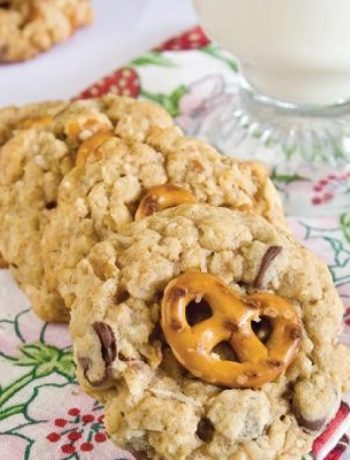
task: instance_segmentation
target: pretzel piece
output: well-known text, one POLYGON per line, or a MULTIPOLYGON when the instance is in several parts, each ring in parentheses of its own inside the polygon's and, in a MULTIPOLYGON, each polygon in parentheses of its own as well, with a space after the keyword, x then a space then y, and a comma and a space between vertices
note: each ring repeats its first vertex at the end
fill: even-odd
POLYGON ((109 139, 113 136, 110 132, 98 132, 84 141, 80 146, 77 153, 76 160, 76 165, 79 166, 84 165, 89 155, 96 150, 109 139))
POLYGON ((49 116, 41 116, 43 117, 38 117, 28 118, 21 121, 18 125, 19 129, 29 129, 33 127, 44 126, 48 125, 53 121, 53 117, 49 116))
MULTIPOLYGON (((288 368, 296 356, 300 344, 302 327, 294 305, 278 296, 267 293, 257 293, 241 298, 219 279, 209 274, 197 272, 187 272, 172 280, 166 287, 162 302, 162 314, 161 325, 167 341, 179 362, 195 376, 211 383, 230 388, 256 388, 267 382, 274 380, 288 368), (186 309, 191 301, 199 302, 203 298, 211 308, 212 317, 190 327, 186 317, 186 309), (272 326, 272 331, 266 343, 261 342, 252 329, 252 322, 262 317, 268 317, 272 326), (212 350, 223 341, 228 342, 238 358, 238 362, 220 359, 212 350)), ((201 304, 197 303, 200 310, 201 304)))
POLYGON ((190 204, 197 203, 196 197, 189 191, 172 184, 163 184, 165 185, 156 186, 151 188, 141 201, 135 214, 135 220, 140 220, 161 210, 177 206, 183 204, 190 204))

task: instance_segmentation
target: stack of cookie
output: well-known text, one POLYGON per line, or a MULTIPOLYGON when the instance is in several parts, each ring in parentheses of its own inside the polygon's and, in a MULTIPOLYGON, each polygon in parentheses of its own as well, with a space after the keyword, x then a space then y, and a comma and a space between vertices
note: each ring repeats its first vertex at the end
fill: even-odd
POLYGON ((109 95, 99 99, 3 110, 0 114, 0 250, 16 280, 29 297, 38 316, 47 321, 70 322, 78 378, 83 390, 105 404, 105 419, 108 432, 118 446, 126 448, 138 458, 159 460, 249 460, 298 459, 310 450, 313 440, 336 412, 350 376, 350 357, 346 348, 336 342, 344 310, 325 264, 295 241, 286 225, 279 197, 262 165, 224 157, 201 141, 185 137, 166 112, 154 104, 109 95))

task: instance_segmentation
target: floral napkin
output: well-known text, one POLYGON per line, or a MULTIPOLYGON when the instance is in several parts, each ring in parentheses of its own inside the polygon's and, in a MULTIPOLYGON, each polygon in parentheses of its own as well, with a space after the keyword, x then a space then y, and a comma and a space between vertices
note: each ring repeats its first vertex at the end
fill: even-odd
MULTIPOLYGON (((133 456, 116 448, 108 439, 104 428, 102 407, 83 393, 77 385, 67 326, 44 324, 33 315, 28 301, 15 285, 8 272, 3 269, 0 273, 0 459, 53 460, 87 459, 96 460, 132 460, 133 456)), ((115 71, 81 93, 78 97, 95 97, 111 91, 117 94, 150 99, 163 105, 187 133, 212 141, 212 133, 225 124, 225 118, 237 95, 237 66, 233 58, 210 41, 198 26, 166 42, 157 48, 135 59, 126 66, 115 71)), ((289 217, 289 223, 299 239, 326 260, 346 307, 342 340, 350 345, 350 213, 340 213, 338 205, 348 200, 350 185, 350 163, 342 173, 327 170, 321 179, 315 181, 304 171, 290 175, 273 170, 273 178, 293 215, 289 217), (326 206, 328 217, 320 217, 323 213, 326 206), (306 211, 300 206, 307 207, 309 217, 305 217, 306 211)), ((350 395, 344 399, 335 418, 314 443, 312 454, 304 459, 350 460, 350 395)), ((225 152, 225 138, 216 143, 225 152)))

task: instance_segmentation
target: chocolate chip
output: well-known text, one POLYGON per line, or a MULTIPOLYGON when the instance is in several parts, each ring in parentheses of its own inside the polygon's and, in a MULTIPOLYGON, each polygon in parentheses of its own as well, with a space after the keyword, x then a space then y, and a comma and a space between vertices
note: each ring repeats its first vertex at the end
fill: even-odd
POLYGON ((92 387, 97 387, 101 385, 107 381, 109 376, 109 369, 107 368, 106 367, 105 372, 101 379, 95 380, 94 381, 89 378, 88 373, 89 370, 91 365, 91 362, 90 358, 83 357, 79 357, 78 359, 78 363, 81 368, 82 368, 84 377, 87 381, 92 387))
POLYGON ((215 429, 211 421, 207 418, 202 418, 199 422, 197 428, 196 434, 202 441, 206 442, 210 442, 213 438, 215 429))
POLYGON ((127 447, 127 449, 136 459, 137 460, 149 460, 150 457, 148 455, 146 451, 137 450, 127 447))
POLYGON ((128 291, 126 290, 121 290, 117 292, 116 296, 116 300, 117 304, 119 304, 127 301, 130 297, 130 295, 128 291))
POLYGON ((117 355, 116 342, 114 334, 111 328, 108 324, 101 322, 97 322, 93 324, 93 328, 100 340, 102 357, 105 363, 107 368, 113 362, 117 355))
POLYGON ((282 250, 282 246, 272 246, 267 249, 267 250, 262 259, 261 264, 255 279, 253 283, 253 287, 260 290, 263 289, 264 276, 269 267, 271 263, 282 250))
POLYGON ((326 423, 326 419, 310 420, 308 420, 303 417, 299 414, 297 416, 298 423, 307 430, 310 431, 317 432, 321 430, 324 426, 326 423))
POLYGON ((57 207, 57 203, 54 201, 46 203, 45 207, 46 207, 47 210, 51 210, 57 207))

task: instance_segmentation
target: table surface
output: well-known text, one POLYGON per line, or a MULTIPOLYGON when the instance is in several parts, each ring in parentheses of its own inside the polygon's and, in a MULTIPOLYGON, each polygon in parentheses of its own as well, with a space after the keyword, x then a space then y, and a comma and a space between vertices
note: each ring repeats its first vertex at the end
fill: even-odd
POLYGON ((196 23, 196 18, 192 8, 190 0, 177 0, 173 2, 162 0, 93 0, 96 17, 93 25, 79 31, 68 41, 41 55, 35 59, 24 63, 5 65, 0 67, 0 106, 24 103, 48 99, 65 98, 73 96, 90 84, 136 56, 162 41, 196 23))

